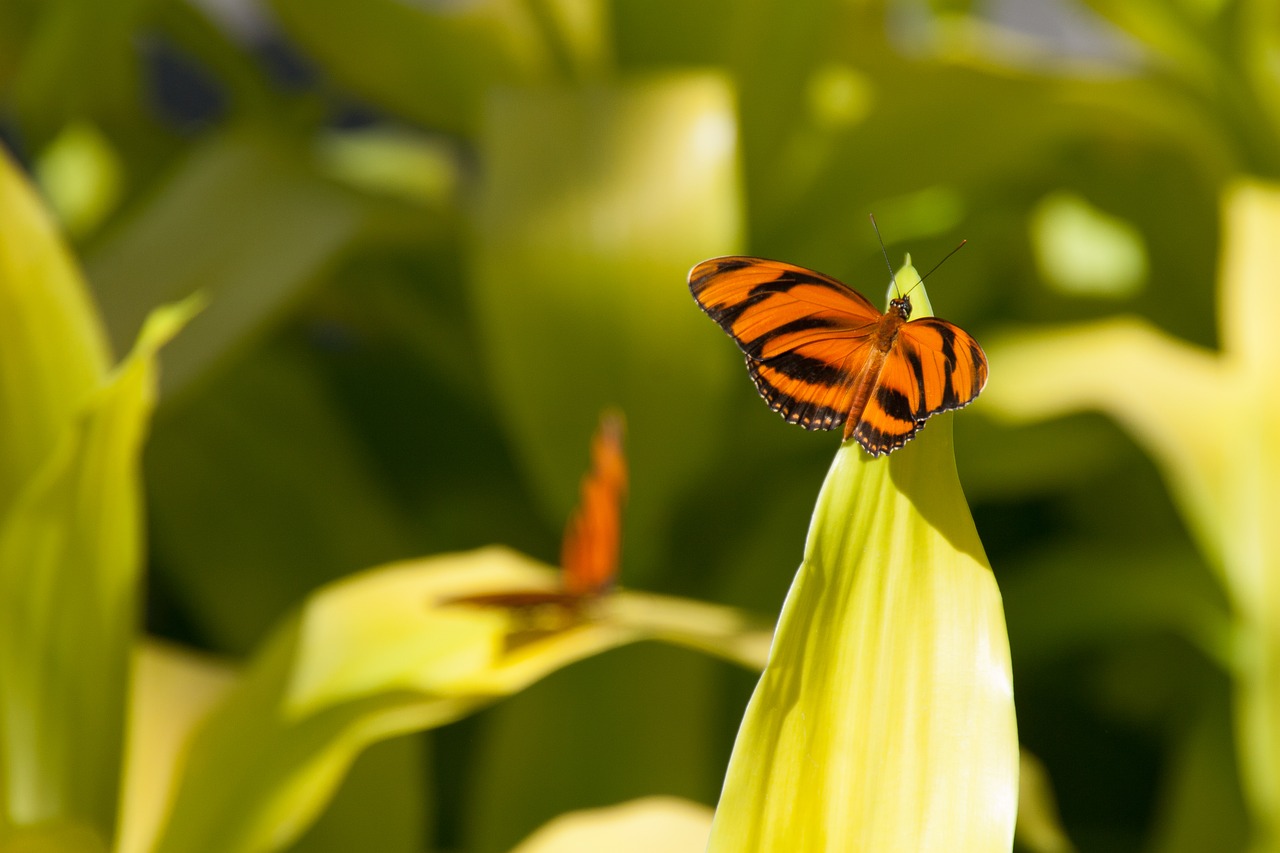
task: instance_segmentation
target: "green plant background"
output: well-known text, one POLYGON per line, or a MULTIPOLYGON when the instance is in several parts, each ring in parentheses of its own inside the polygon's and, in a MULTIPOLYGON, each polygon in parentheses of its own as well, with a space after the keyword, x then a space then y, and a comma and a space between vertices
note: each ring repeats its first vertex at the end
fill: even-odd
MULTIPOLYGON (((0 1, 0 128, 62 216, 121 355, 152 308, 200 289, 210 305, 163 353, 163 388, 144 461, 148 521, 147 622, 151 632, 224 655, 245 655, 308 590, 381 561, 502 543, 553 563, 598 410, 619 403, 627 412, 634 485, 622 562, 623 584, 776 614, 800 557, 808 516, 838 439, 788 427, 758 400, 732 346, 689 300, 683 273, 703 257, 746 251, 815 267, 877 295, 886 276, 866 213, 875 212, 895 264, 907 250, 924 270, 965 237, 971 245, 929 281, 936 310, 984 340, 1004 330, 1136 314, 1189 343, 1215 348, 1220 195, 1232 177, 1280 172, 1280 91, 1265 59, 1277 44, 1277 12, 1264 0, 942 2, 494 0, 441 4, 377 0, 272 0, 259 4, 0 1), (711 146, 699 168, 677 169, 689 140, 711 146)), ((956 418, 957 465, 1007 606, 1021 741, 1048 769, 1068 835, 1085 851, 1243 849, 1248 831, 1231 731, 1231 678, 1187 636, 1190 621, 1228 607, 1154 463, 1118 425, 1095 413, 1012 427, 978 406, 956 418)), ((294 848, 412 850, 502 851, 557 813, 659 792, 714 803, 754 675, 687 651, 641 644, 582 662, 482 713, 423 736, 380 745, 359 763, 337 804, 294 848)))

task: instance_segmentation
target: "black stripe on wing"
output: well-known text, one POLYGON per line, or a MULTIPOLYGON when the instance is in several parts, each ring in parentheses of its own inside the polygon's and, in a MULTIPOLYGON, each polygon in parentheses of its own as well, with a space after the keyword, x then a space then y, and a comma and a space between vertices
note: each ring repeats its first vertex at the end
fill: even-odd
POLYGON ((853 329, 876 321, 880 315, 865 297, 835 279, 814 271, 781 262, 757 258, 732 256, 704 261, 690 272, 690 290, 700 307, 731 336, 747 354, 759 358, 766 345, 791 331, 809 331, 823 329, 853 329))

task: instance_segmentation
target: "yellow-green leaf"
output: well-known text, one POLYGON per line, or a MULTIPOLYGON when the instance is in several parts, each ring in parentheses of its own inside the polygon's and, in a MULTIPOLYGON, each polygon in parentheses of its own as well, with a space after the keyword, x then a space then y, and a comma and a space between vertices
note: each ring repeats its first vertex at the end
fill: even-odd
POLYGON ((146 641, 135 646, 120 831, 117 849, 122 853, 144 853, 149 847, 164 811, 179 765, 178 757, 193 728, 229 690, 234 678, 234 670, 225 663, 159 641, 146 641))
POLYGON ((31 187, 8 156, 0 148, 0 437, 0 515, 7 509, 27 479, 43 461, 71 419, 107 373, 109 358, 105 334, 84 282, 52 220, 31 187))
MULTIPOLYGON (((111 838, 116 820, 129 659, 138 617, 137 600, 141 562, 141 486, 138 467, 142 442, 155 397, 155 352, 184 323, 192 308, 180 306, 157 312, 147 324, 134 351, 74 418, 70 418, 59 440, 0 521, 0 756, 3 760, 5 816, 14 828, 69 824, 91 827, 104 840, 111 838)), ((7 827, 0 825, 0 847, 7 827)))

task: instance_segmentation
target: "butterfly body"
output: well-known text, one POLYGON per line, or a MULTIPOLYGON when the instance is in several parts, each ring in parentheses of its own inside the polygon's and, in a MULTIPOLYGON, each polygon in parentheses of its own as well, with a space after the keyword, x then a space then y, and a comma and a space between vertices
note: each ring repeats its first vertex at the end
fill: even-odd
POLYGON ((811 430, 844 427, 844 439, 855 438, 872 456, 891 452, 907 443, 933 414, 965 406, 980 393, 987 376, 987 361, 976 341, 953 324, 933 317, 910 320, 912 306, 908 295, 894 298, 885 314, 878 311, 865 297, 833 278, 802 267, 760 258, 732 256, 708 260, 694 267, 689 276, 690 289, 699 306, 732 337, 744 353, 751 377, 767 403, 789 421, 811 430))

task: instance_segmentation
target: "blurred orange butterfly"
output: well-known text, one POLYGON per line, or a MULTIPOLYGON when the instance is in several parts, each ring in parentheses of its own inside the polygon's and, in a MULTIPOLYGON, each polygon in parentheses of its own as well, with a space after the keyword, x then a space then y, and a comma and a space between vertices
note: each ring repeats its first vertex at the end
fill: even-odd
POLYGON ((931 415, 965 406, 976 398, 986 383, 988 368, 986 357, 974 338, 953 324, 934 317, 909 320, 912 308, 908 294, 890 300, 888 312, 880 313, 864 296, 833 278, 796 265, 753 257, 730 256, 707 260, 694 267, 689 274, 690 289, 699 306, 732 337, 745 354, 751 376, 764 400, 787 420, 810 430, 828 430, 844 424, 844 440, 854 437, 872 456, 890 453, 911 439, 931 415))
POLYGON ((610 590, 616 581, 621 540, 621 511, 628 488, 628 470, 623 448, 624 421, 620 412, 606 411, 591 445, 592 468, 581 480, 579 505, 569 518, 562 541, 561 560, 561 589, 557 591, 517 591, 471 596, 454 600, 458 603, 526 610, 547 606, 576 610, 610 590))

